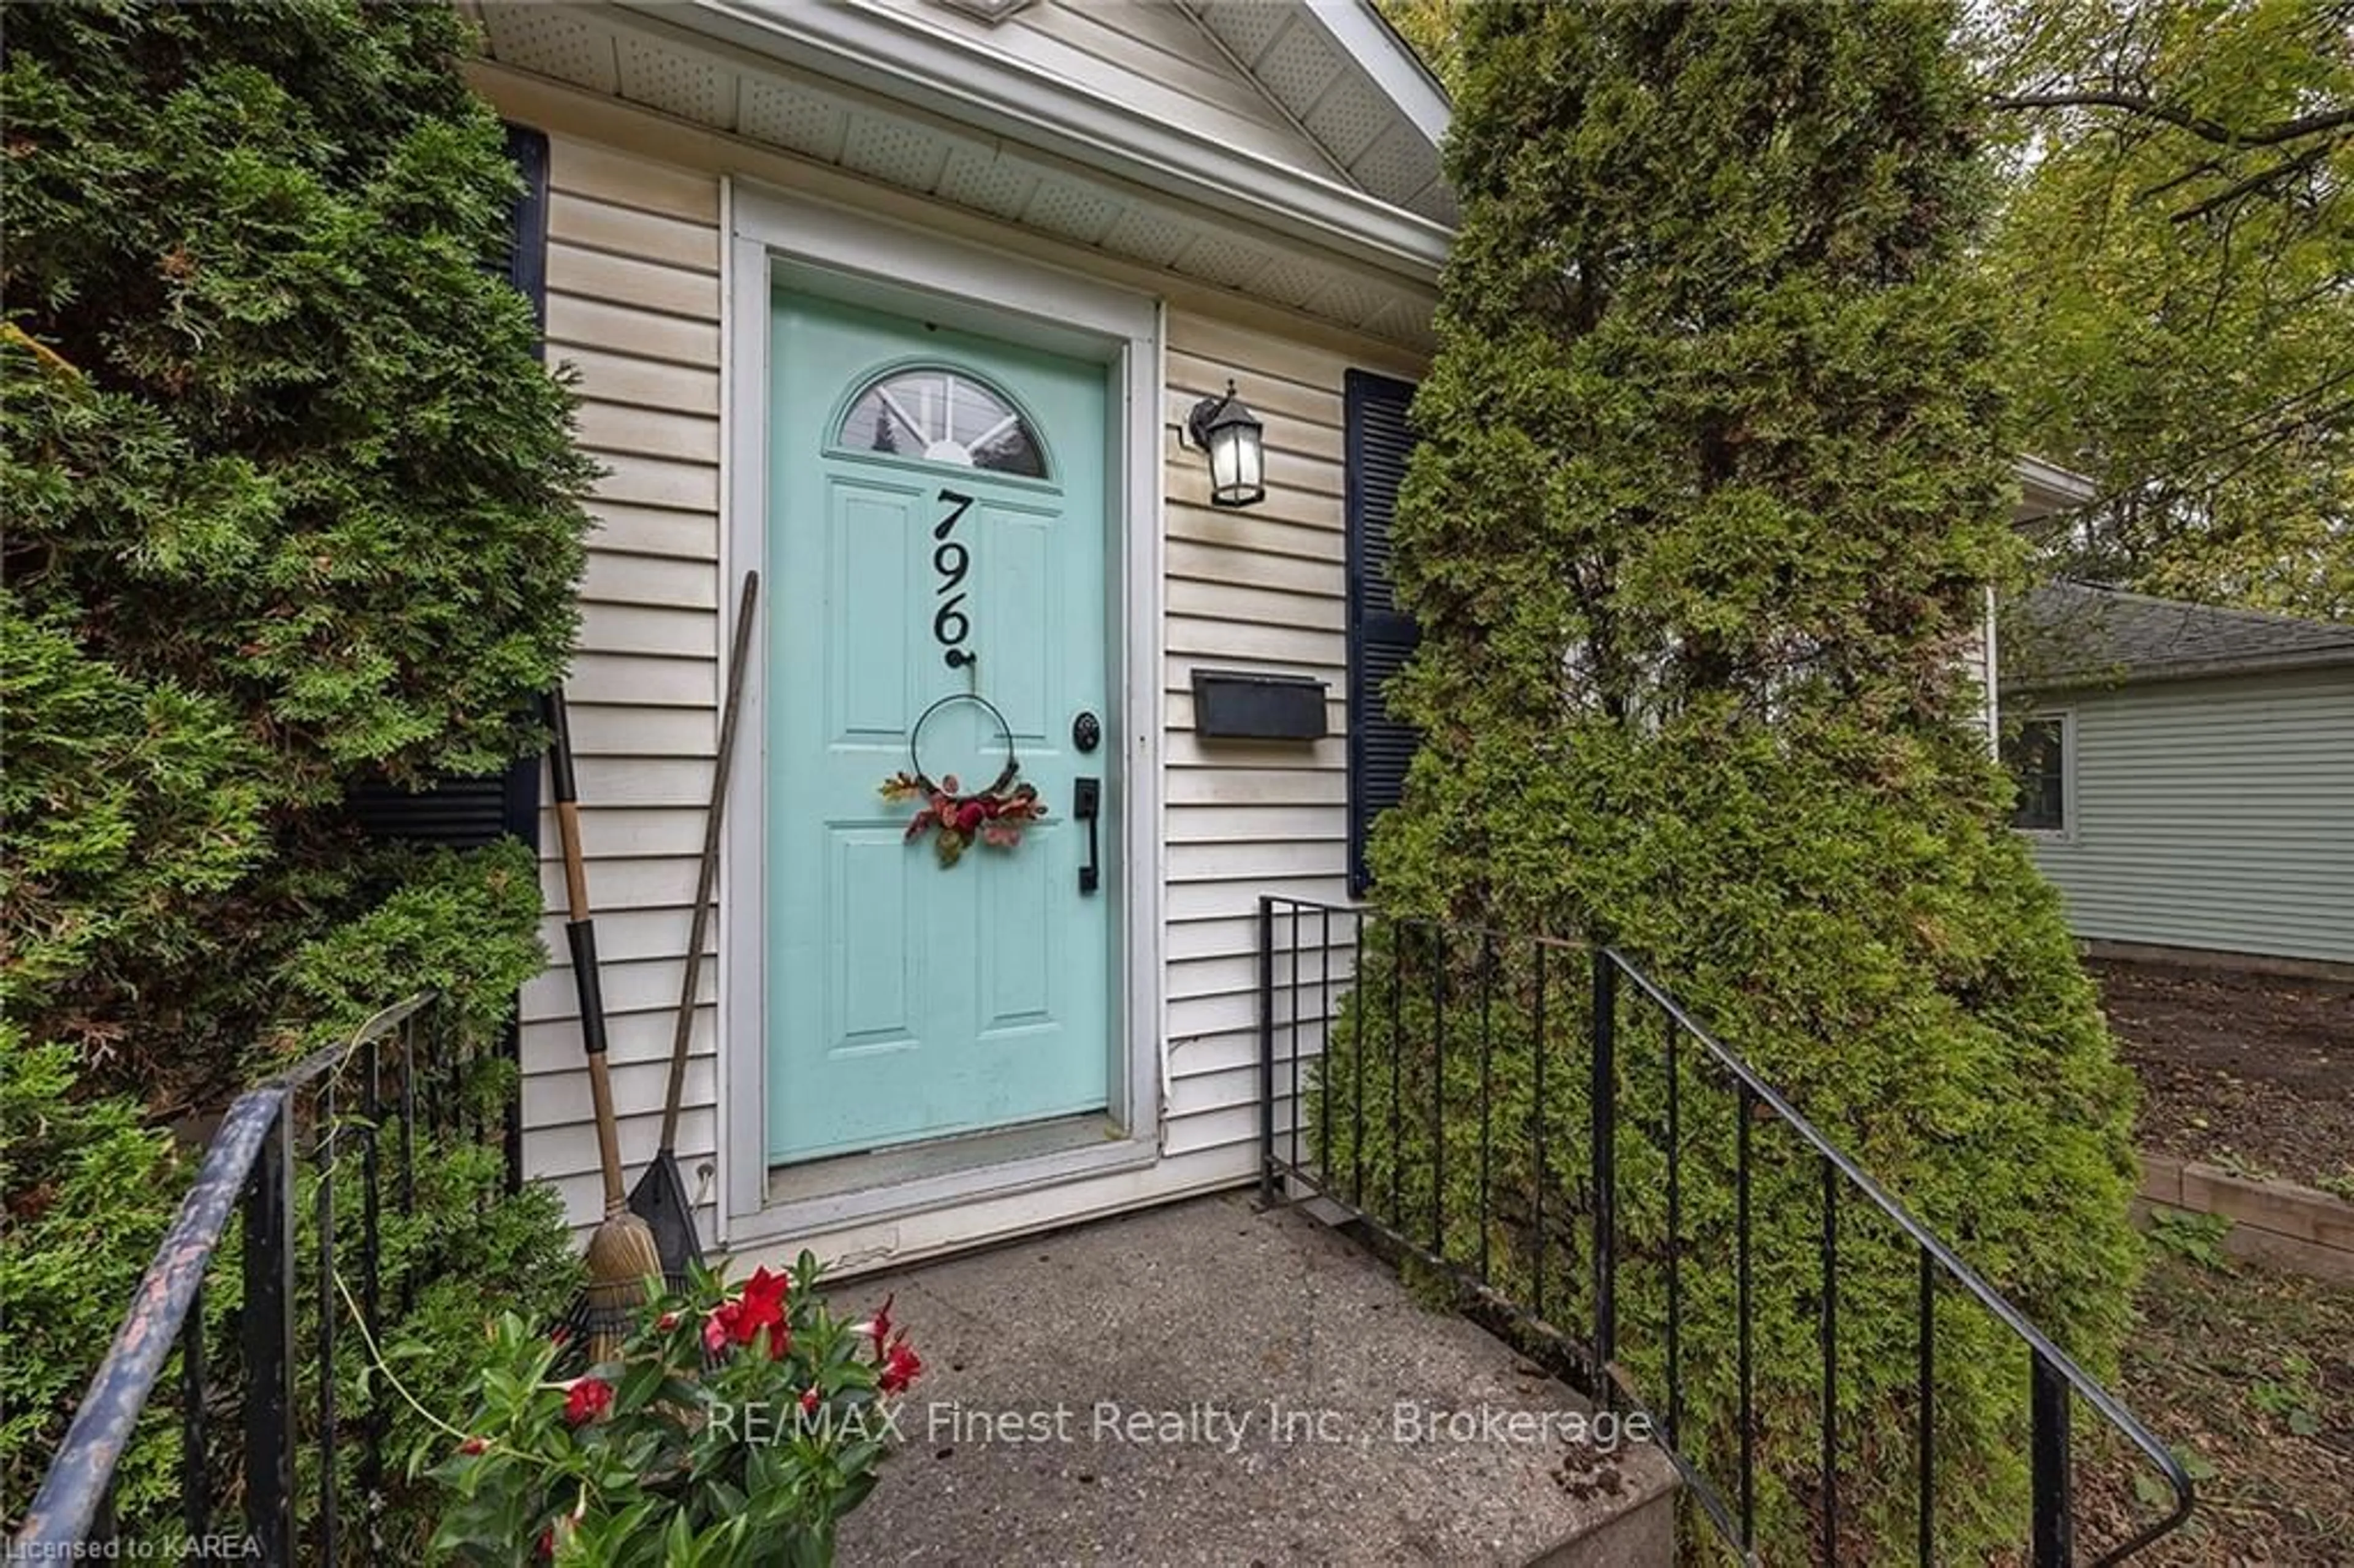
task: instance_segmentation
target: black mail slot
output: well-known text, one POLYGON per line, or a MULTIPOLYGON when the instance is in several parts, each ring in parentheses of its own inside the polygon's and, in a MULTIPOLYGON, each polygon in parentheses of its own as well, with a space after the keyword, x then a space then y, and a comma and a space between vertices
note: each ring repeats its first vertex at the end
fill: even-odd
POLYGON ((1311 740, 1326 736, 1326 682, 1310 677, 1193 668, 1191 676, 1195 705, 1194 731, 1204 738, 1311 740))

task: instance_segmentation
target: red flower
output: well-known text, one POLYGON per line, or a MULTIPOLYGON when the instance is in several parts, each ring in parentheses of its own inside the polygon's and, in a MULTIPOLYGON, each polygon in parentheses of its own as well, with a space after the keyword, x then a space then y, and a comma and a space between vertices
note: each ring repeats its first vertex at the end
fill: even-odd
POLYGON ((773 1273, 765 1266, 758 1267, 745 1286, 742 1294, 743 1300, 758 1314, 762 1324, 778 1320, 790 1290, 790 1277, 782 1273, 773 1273))
POLYGON ((785 1300, 790 1284, 788 1277, 760 1266, 748 1281, 739 1297, 724 1302, 712 1312, 703 1332, 706 1347, 715 1353, 729 1343, 750 1344, 763 1329, 770 1330, 769 1347, 771 1359, 781 1359, 787 1352, 790 1337, 785 1319, 785 1300))
POLYGON ((970 833, 978 828, 985 814, 982 806, 977 801, 967 801, 958 810, 954 822, 959 832, 970 833))
POLYGON ((486 1438, 480 1436, 468 1436, 460 1446, 458 1451, 462 1456, 475 1456, 485 1452, 489 1445, 486 1438))
POLYGON ((666 1311, 658 1318, 655 1327, 659 1332, 670 1332, 676 1328, 680 1320, 679 1314, 675 1311, 666 1311))
POLYGON ((578 1425, 601 1414, 611 1405, 613 1396, 611 1385, 591 1375, 575 1380, 569 1386, 565 1407, 566 1419, 572 1425, 578 1425))
POLYGON ((885 1356, 878 1380, 882 1392, 887 1394, 896 1394, 907 1390, 923 1371, 923 1364, 902 1332, 891 1344, 885 1356))
POLYGON ((555 1547, 555 1528, 551 1526, 543 1530, 537 1542, 537 1555, 544 1559, 553 1559, 555 1547))
POLYGON ((872 1319, 857 1326, 855 1331, 871 1337, 874 1340, 878 1360, 882 1357, 892 1329, 891 1308, 896 1298, 896 1292, 889 1294, 872 1319))
POLYGON ((804 1416, 813 1416, 818 1410, 821 1401, 821 1393, 817 1385, 811 1384, 804 1393, 800 1401, 800 1407, 804 1416))

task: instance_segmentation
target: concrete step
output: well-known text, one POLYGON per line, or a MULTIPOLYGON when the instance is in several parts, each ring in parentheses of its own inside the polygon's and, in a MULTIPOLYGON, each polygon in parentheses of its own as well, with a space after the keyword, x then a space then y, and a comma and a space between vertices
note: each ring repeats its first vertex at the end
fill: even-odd
POLYGON ((1582 1533, 1532 1561, 1528 1568, 1675 1568, 1676 1553, 1677 1486, 1671 1475, 1670 1481, 1630 1507, 1595 1520, 1582 1533))
POLYGON ((1656 1447, 1613 1438, 1585 1401, 1459 1315, 1424 1308, 1379 1260, 1315 1220, 1296 1213, 1259 1213, 1245 1195, 1216 1195, 837 1287, 837 1307, 863 1311, 889 1293, 928 1368, 901 1416, 906 1441, 868 1503, 843 1526, 838 1557, 845 1568, 869 1564, 1493 1564, 1500 1568, 1669 1568, 1673 1561, 1674 1473, 1656 1447))

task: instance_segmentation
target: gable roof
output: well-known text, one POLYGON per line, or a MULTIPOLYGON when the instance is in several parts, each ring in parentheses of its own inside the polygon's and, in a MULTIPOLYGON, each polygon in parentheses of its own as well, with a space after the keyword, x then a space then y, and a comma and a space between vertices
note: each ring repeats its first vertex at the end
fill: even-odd
POLYGON ((2141 683, 2354 664, 2354 625, 2171 600, 2091 584, 2062 582, 2036 588, 2013 601, 2013 629, 2007 633, 2002 686, 2020 690, 2141 683))
POLYGON ((1245 63, 1204 16, 1240 26, 1222 0, 1132 0, 1118 5, 1039 0, 990 20, 928 0, 613 0, 558 5, 459 1, 482 23, 493 66, 618 99, 682 125, 809 158, 1050 236, 1427 351, 1437 280, 1452 239, 1452 204, 1436 177, 1430 85, 1363 0, 1256 0, 1244 7, 1280 22, 1245 63), (1305 116, 1286 107, 1316 86, 1305 116))

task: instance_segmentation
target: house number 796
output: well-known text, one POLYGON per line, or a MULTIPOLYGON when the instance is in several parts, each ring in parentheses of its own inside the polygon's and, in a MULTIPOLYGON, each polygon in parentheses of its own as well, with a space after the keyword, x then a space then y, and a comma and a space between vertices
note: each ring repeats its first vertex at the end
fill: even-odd
POLYGON ((944 648, 944 662, 952 669, 977 662, 977 655, 963 648, 971 631, 970 620, 961 607, 968 595, 960 589, 970 572, 970 561, 968 546, 949 536, 975 498, 943 488, 938 497, 953 507, 932 529, 936 542, 932 558, 938 579, 936 593, 940 599, 932 620, 933 638, 944 648))

